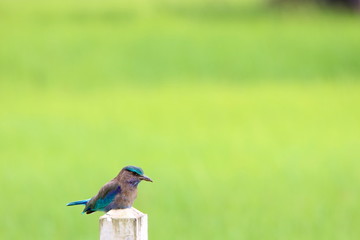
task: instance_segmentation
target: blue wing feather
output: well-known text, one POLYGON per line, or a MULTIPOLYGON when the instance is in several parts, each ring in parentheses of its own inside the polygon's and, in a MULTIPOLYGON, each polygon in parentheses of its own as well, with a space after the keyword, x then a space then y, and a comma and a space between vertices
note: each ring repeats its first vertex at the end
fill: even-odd
POLYGON ((121 192, 120 190, 120 186, 119 185, 116 189, 109 192, 102 198, 98 199, 95 204, 95 209, 98 210, 104 211, 105 207, 111 203, 115 198, 117 194, 121 192))
POLYGON ((110 203, 114 201, 116 195, 121 193, 121 187, 113 182, 110 182, 104 186, 103 187, 96 196, 93 197, 86 205, 83 211, 83 213, 87 213, 88 214, 97 211, 105 211, 105 209, 110 203))

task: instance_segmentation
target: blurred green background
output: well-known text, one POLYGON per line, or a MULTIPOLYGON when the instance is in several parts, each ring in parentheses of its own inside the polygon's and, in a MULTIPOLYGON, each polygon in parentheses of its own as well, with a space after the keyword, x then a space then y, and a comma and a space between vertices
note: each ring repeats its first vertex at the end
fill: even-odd
POLYGON ((66 202, 91 197, 124 166, 130 164, 140 166, 155 182, 141 184, 135 207, 149 214, 149 239, 159 239, 330 240, 358 239, 360 232, 359 182, 360 178, 360 46, 359 15, 342 10, 324 9, 312 6, 289 6, 277 8, 264 1, 220 1, 212 0, 184 1, 47 1, 1 0, 0 5, 0 206, 1 212, 0 239, 98 239, 98 218, 102 213, 81 216, 82 207, 65 207, 66 202))

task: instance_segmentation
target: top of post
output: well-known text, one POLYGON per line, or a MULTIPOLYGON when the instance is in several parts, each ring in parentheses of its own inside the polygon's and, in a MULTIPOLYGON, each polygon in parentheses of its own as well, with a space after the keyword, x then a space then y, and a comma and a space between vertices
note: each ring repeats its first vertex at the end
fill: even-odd
POLYGON ((147 215, 141 212, 134 208, 128 208, 126 209, 121 209, 111 210, 102 216, 100 218, 100 240, 148 240, 148 236, 147 215))
POLYGON ((137 219, 147 215, 132 207, 131 208, 121 209, 115 209, 111 210, 99 218, 102 219, 109 219, 107 218, 116 219, 137 219))

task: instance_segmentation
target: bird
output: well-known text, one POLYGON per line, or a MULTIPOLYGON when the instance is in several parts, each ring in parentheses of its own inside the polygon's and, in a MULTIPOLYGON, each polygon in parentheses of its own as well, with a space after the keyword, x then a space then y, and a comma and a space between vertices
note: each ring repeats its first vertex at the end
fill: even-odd
POLYGON ((82 213, 90 214, 97 211, 102 211, 107 212, 113 209, 124 209, 132 207, 133 203, 137 196, 137 186, 142 180, 150 182, 154 182, 152 179, 144 175, 144 171, 140 168, 135 166, 126 166, 119 172, 117 176, 103 186, 96 195, 89 199, 71 202, 66 205, 68 206, 81 205, 85 205, 84 209, 82 213))

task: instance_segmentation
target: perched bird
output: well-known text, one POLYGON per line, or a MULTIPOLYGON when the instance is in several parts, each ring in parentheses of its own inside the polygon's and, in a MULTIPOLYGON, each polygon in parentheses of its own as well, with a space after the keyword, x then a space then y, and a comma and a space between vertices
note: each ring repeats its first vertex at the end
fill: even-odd
POLYGON ((86 205, 82 213, 90 214, 96 211, 104 211, 106 212, 112 209, 119 209, 130 208, 137 196, 137 187, 139 183, 143 180, 153 182, 149 177, 145 176, 143 171, 141 168, 133 166, 125 166, 119 173, 116 177, 109 182, 104 185, 95 196, 89 199, 85 200, 76 201, 68 203, 67 206, 80 205, 86 205))

